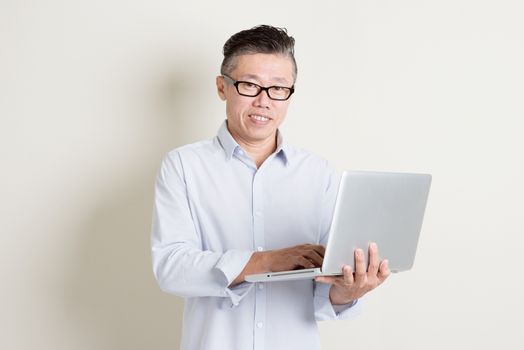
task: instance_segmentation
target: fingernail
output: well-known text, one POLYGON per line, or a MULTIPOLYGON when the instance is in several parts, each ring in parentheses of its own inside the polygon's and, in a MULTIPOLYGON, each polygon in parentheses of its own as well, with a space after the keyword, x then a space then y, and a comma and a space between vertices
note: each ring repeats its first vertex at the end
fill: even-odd
POLYGON ((370 245, 370 247, 374 250, 378 249, 377 248, 377 244, 375 242, 371 242, 370 245))

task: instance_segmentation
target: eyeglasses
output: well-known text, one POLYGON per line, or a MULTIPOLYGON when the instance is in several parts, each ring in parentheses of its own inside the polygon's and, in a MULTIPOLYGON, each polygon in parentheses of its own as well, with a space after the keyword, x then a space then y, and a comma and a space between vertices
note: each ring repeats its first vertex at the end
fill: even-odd
POLYGON ((294 90, 294 86, 290 87, 274 86, 267 87, 263 87, 257 84, 251 82, 243 81, 237 81, 226 75, 223 75, 224 79, 229 83, 235 86, 238 93, 243 96, 254 97, 258 96, 262 91, 266 91, 267 94, 270 99, 280 101, 284 101, 288 99, 293 94, 294 90))

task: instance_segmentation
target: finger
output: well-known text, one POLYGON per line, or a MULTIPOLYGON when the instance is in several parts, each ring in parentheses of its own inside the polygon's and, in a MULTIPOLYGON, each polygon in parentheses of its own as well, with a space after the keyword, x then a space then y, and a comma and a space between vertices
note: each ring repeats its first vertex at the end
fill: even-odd
POLYGON ((344 285, 346 286, 350 286, 354 283, 354 279, 353 272, 351 266, 347 266, 347 265, 343 267, 343 275, 344 285))
POLYGON ((323 258, 325 255, 325 247, 321 245, 316 245, 315 247, 315 251, 321 255, 323 258))
POLYGON ((337 277, 323 276, 317 276, 316 278, 315 276, 315 281, 320 283, 329 284, 336 284, 337 282, 337 277))
POLYGON ((377 275, 379 268, 380 261, 378 252, 378 248, 375 242, 371 242, 369 245, 368 251, 369 257, 369 262, 367 272, 368 270, 368 276, 372 276, 373 277, 377 276, 377 275))
POLYGON ((307 245, 309 249, 315 251, 316 253, 322 257, 324 257, 325 253, 325 247, 321 245, 317 245, 309 244, 307 245))
POLYGON ((323 260, 323 256, 322 256, 314 250, 310 250, 303 253, 305 257, 307 257, 314 265, 318 267, 322 265, 323 260))
POLYGON ((385 260, 381 262, 378 274, 379 282, 380 283, 382 283, 391 273, 390 269, 389 268, 389 261, 387 260, 385 260))
POLYGON ((305 268, 307 269, 316 267, 310 260, 302 256, 297 256, 295 259, 295 267, 300 268, 305 268))
POLYGON ((355 274, 354 279, 355 283, 360 284, 365 283, 366 277, 366 266, 364 257, 364 253, 361 248, 360 250, 359 248, 355 250, 355 274))

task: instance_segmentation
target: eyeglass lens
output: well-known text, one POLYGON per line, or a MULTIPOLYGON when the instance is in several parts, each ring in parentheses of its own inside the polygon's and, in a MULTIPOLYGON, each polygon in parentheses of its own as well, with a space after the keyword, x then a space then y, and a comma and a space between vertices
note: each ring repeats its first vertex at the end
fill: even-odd
MULTIPOLYGON (((258 95, 263 89, 262 87, 256 84, 247 82, 238 82, 237 87, 239 93, 244 95, 253 97, 258 95)), ((291 89, 284 87, 275 86, 265 89, 267 91, 270 98, 275 99, 284 100, 288 98, 291 93, 291 89)))

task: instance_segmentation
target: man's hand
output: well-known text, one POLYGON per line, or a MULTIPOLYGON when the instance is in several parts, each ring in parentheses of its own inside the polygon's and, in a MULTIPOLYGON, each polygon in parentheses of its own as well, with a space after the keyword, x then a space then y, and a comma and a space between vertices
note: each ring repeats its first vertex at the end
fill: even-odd
POLYGON ((306 244, 296 246, 282 249, 263 252, 267 267, 264 272, 268 271, 275 272, 299 269, 305 269, 314 268, 322 266, 323 259, 325 251, 324 247, 320 245, 306 244))
POLYGON ((241 273, 230 285, 233 286, 243 282, 246 275, 267 272, 275 272, 299 269, 321 267, 325 251, 324 247, 320 245, 308 244, 303 244, 287 248, 262 252, 254 252, 250 259, 241 273))
POLYGON ((361 297, 381 284, 390 274, 387 260, 380 261, 378 249, 375 243, 369 244, 369 262, 367 270, 365 265, 364 252, 360 249, 356 249, 354 254, 355 256, 355 272, 354 274, 350 266, 343 266, 343 276, 339 277, 332 277, 324 276, 315 278, 317 282, 333 284, 330 290, 330 297, 332 304, 337 305, 347 304, 361 297))

